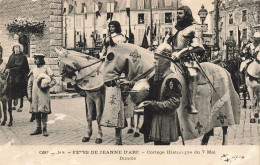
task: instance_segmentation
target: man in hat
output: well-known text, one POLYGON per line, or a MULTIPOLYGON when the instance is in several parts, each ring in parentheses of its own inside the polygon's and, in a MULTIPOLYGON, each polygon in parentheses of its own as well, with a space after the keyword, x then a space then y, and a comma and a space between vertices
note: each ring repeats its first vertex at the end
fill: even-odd
POLYGON ((214 44, 212 52, 212 57, 211 61, 212 63, 220 65, 222 61, 222 54, 220 53, 220 49, 218 44, 214 44))
POLYGON ((180 135, 179 121, 177 114, 177 109, 180 105, 181 91, 182 88, 180 83, 170 68, 172 62, 168 59, 157 55, 167 52, 165 56, 168 56, 170 59, 171 48, 166 48, 162 43, 157 49, 155 53, 155 73, 154 78, 149 80, 151 85, 149 93, 149 101, 143 101, 144 111, 144 122, 141 131, 144 135, 144 142, 154 141, 154 145, 168 145, 172 142, 177 141, 180 135))
POLYGON ((197 89, 197 70, 199 70, 199 67, 197 63, 194 58, 193 54, 203 54, 205 50, 202 44, 202 41, 201 36, 202 38, 201 28, 193 22, 193 18, 192 13, 190 8, 186 6, 183 6, 178 9, 177 14, 177 23, 172 30, 172 36, 170 36, 167 40, 167 42, 172 44, 172 47, 174 52, 171 57, 175 60, 179 60, 183 65, 186 70, 186 82, 188 85, 188 90, 187 90, 189 98, 187 107, 184 108, 191 114, 197 114, 198 112, 197 108, 196 108, 194 103, 195 99, 195 92, 197 89))
POLYGON ((23 97, 28 95, 27 94, 27 76, 29 72, 29 66, 28 61, 26 57, 23 53, 23 47, 21 44, 18 43, 14 44, 12 48, 13 52, 11 56, 9 58, 6 67, 6 71, 9 75, 8 82, 7 94, 10 99, 8 105, 10 109, 12 105, 12 100, 15 100, 17 103, 17 99, 21 99, 20 108, 16 111, 20 112, 22 111, 23 103, 23 97))

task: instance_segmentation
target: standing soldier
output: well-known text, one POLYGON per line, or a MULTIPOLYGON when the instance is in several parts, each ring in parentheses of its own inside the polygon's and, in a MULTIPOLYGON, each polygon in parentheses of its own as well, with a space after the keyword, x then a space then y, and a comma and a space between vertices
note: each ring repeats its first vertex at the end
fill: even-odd
POLYGON ((167 39, 168 44, 172 43, 172 46, 174 53, 172 53, 172 58, 175 60, 180 60, 181 63, 185 66, 187 75, 186 76, 186 81, 189 86, 187 91, 188 93, 189 99, 187 107, 185 109, 191 114, 197 114, 198 112, 197 108, 195 106, 194 102, 195 96, 195 92, 197 89, 197 71, 199 68, 194 56, 190 56, 193 54, 203 54, 204 52, 204 48, 202 44, 201 34, 201 28, 193 22, 193 18, 192 13, 189 7, 185 6, 183 6, 178 9, 177 14, 177 23, 173 29, 172 32, 172 36, 167 39))
POLYGON ((170 68, 171 64, 170 60, 166 58, 158 56, 164 52, 168 51, 168 55, 170 59, 171 46, 167 45, 169 47, 165 47, 164 48, 165 44, 161 44, 157 49, 155 53, 155 74, 153 79, 149 80, 151 85, 149 93, 149 101, 144 101, 143 106, 145 107, 145 111, 149 111, 147 119, 150 118, 150 122, 147 120, 143 125, 140 132, 144 133, 144 138, 145 142, 154 141, 154 145, 168 145, 172 142, 177 141, 180 135, 179 121, 177 114, 177 109, 180 104, 181 90, 182 88, 180 82, 175 77, 175 75, 170 68))

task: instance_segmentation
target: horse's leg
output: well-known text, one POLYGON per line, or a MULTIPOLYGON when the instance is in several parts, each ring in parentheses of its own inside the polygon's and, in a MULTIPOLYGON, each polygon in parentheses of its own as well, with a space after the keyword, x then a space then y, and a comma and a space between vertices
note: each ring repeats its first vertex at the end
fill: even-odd
POLYGON ((246 108, 247 106, 247 102, 246 98, 247 94, 247 86, 245 85, 243 85, 243 95, 244 103, 242 108, 246 108))
POLYGON ((99 96, 99 98, 97 98, 95 104, 96 102, 96 110, 97 118, 96 118, 98 126, 98 137, 96 139, 95 143, 99 144, 102 143, 102 135, 103 137, 102 130, 100 124, 101 119, 102 115, 103 105, 102 99, 101 97, 103 96, 99 96))
POLYGON ((4 98, 2 101, 3 108, 3 112, 4 118, 1 124, 1 126, 4 126, 6 124, 7 118, 7 102, 4 98))
POLYGON ((115 138, 116 142, 115 140, 115 145, 122 145, 122 129, 120 128, 115 128, 115 134, 116 140, 115 138))
POLYGON ((248 92, 251 100, 251 104, 250 117, 250 123, 255 123, 254 112, 256 107, 255 103, 256 99, 255 98, 254 93, 251 87, 248 87, 248 92))
POLYGON ((17 111, 18 112, 22 112, 23 104, 23 97, 21 97, 20 99, 19 97, 20 103, 20 105, 17 111))
POLYGON ((228 126, 224 126, 222 127, 223 133, 223 140, 222 145, 227 145, 228 143, 227 142, 228 136, 227 132, 228 128, 228 126))
POLYGON ((214 134, 214 129, 211 130, 204 135, 201 142, 201 145, 207 145, 210 137, 211 136, 214 134))
POLYGON ((13 119, 12 114, 12 99, 9 99, 8 102, 8 112, 10 117, 8 126, 10 126, 8 127, 12 126, 13 119))
POLYGON ((93 106, 93 102, 90 97, 91 96, 86 96, 85 99, 86 115, 88 125, 88 129, 87 133, 82 140, 82 142, 87 142, 89 141, 91 136, 92 136, 92 114, 93 106))

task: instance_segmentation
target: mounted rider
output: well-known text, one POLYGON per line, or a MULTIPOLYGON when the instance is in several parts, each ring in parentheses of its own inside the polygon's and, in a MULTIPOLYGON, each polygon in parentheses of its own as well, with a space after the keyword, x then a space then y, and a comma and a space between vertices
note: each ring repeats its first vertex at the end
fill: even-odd
POLYGON ((177 23, 172 30, 172 35, 166 40, 169 44, 171 43, 173 49, 172 58, 175 60, 179 60, 183 65, 186 71, 186 76, 185 78, 188 85, 188 90, 187 88, 189 99, 188 104, 186 108, 188 112, 192 114, 196 114, 198 113, 197 108, 196 108, 194 103, 195 97, 195 92, 197 89, 197 71, 199 68, 198 63, 193 58, 197 58, 192 55, 199 54, 203 54, 205 50, 202 44, 202 40, 201 38, 202 34, 201 32, 201 28, 193 22, 193 18, 192 13, 190 8, 186 6, 183 6, 178 9, 177 14, 177 23))

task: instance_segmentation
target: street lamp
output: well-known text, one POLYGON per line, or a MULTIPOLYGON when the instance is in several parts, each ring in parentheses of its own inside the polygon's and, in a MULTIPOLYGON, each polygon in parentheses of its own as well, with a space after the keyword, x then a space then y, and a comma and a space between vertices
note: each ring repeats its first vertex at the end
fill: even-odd
POLYGON ((205 8, 204 5, 202 5, 200 10, 199 10, 198 14, 200 18, 202 25, 204 25, 204 22, 207 16, 208 12, 205 8))

